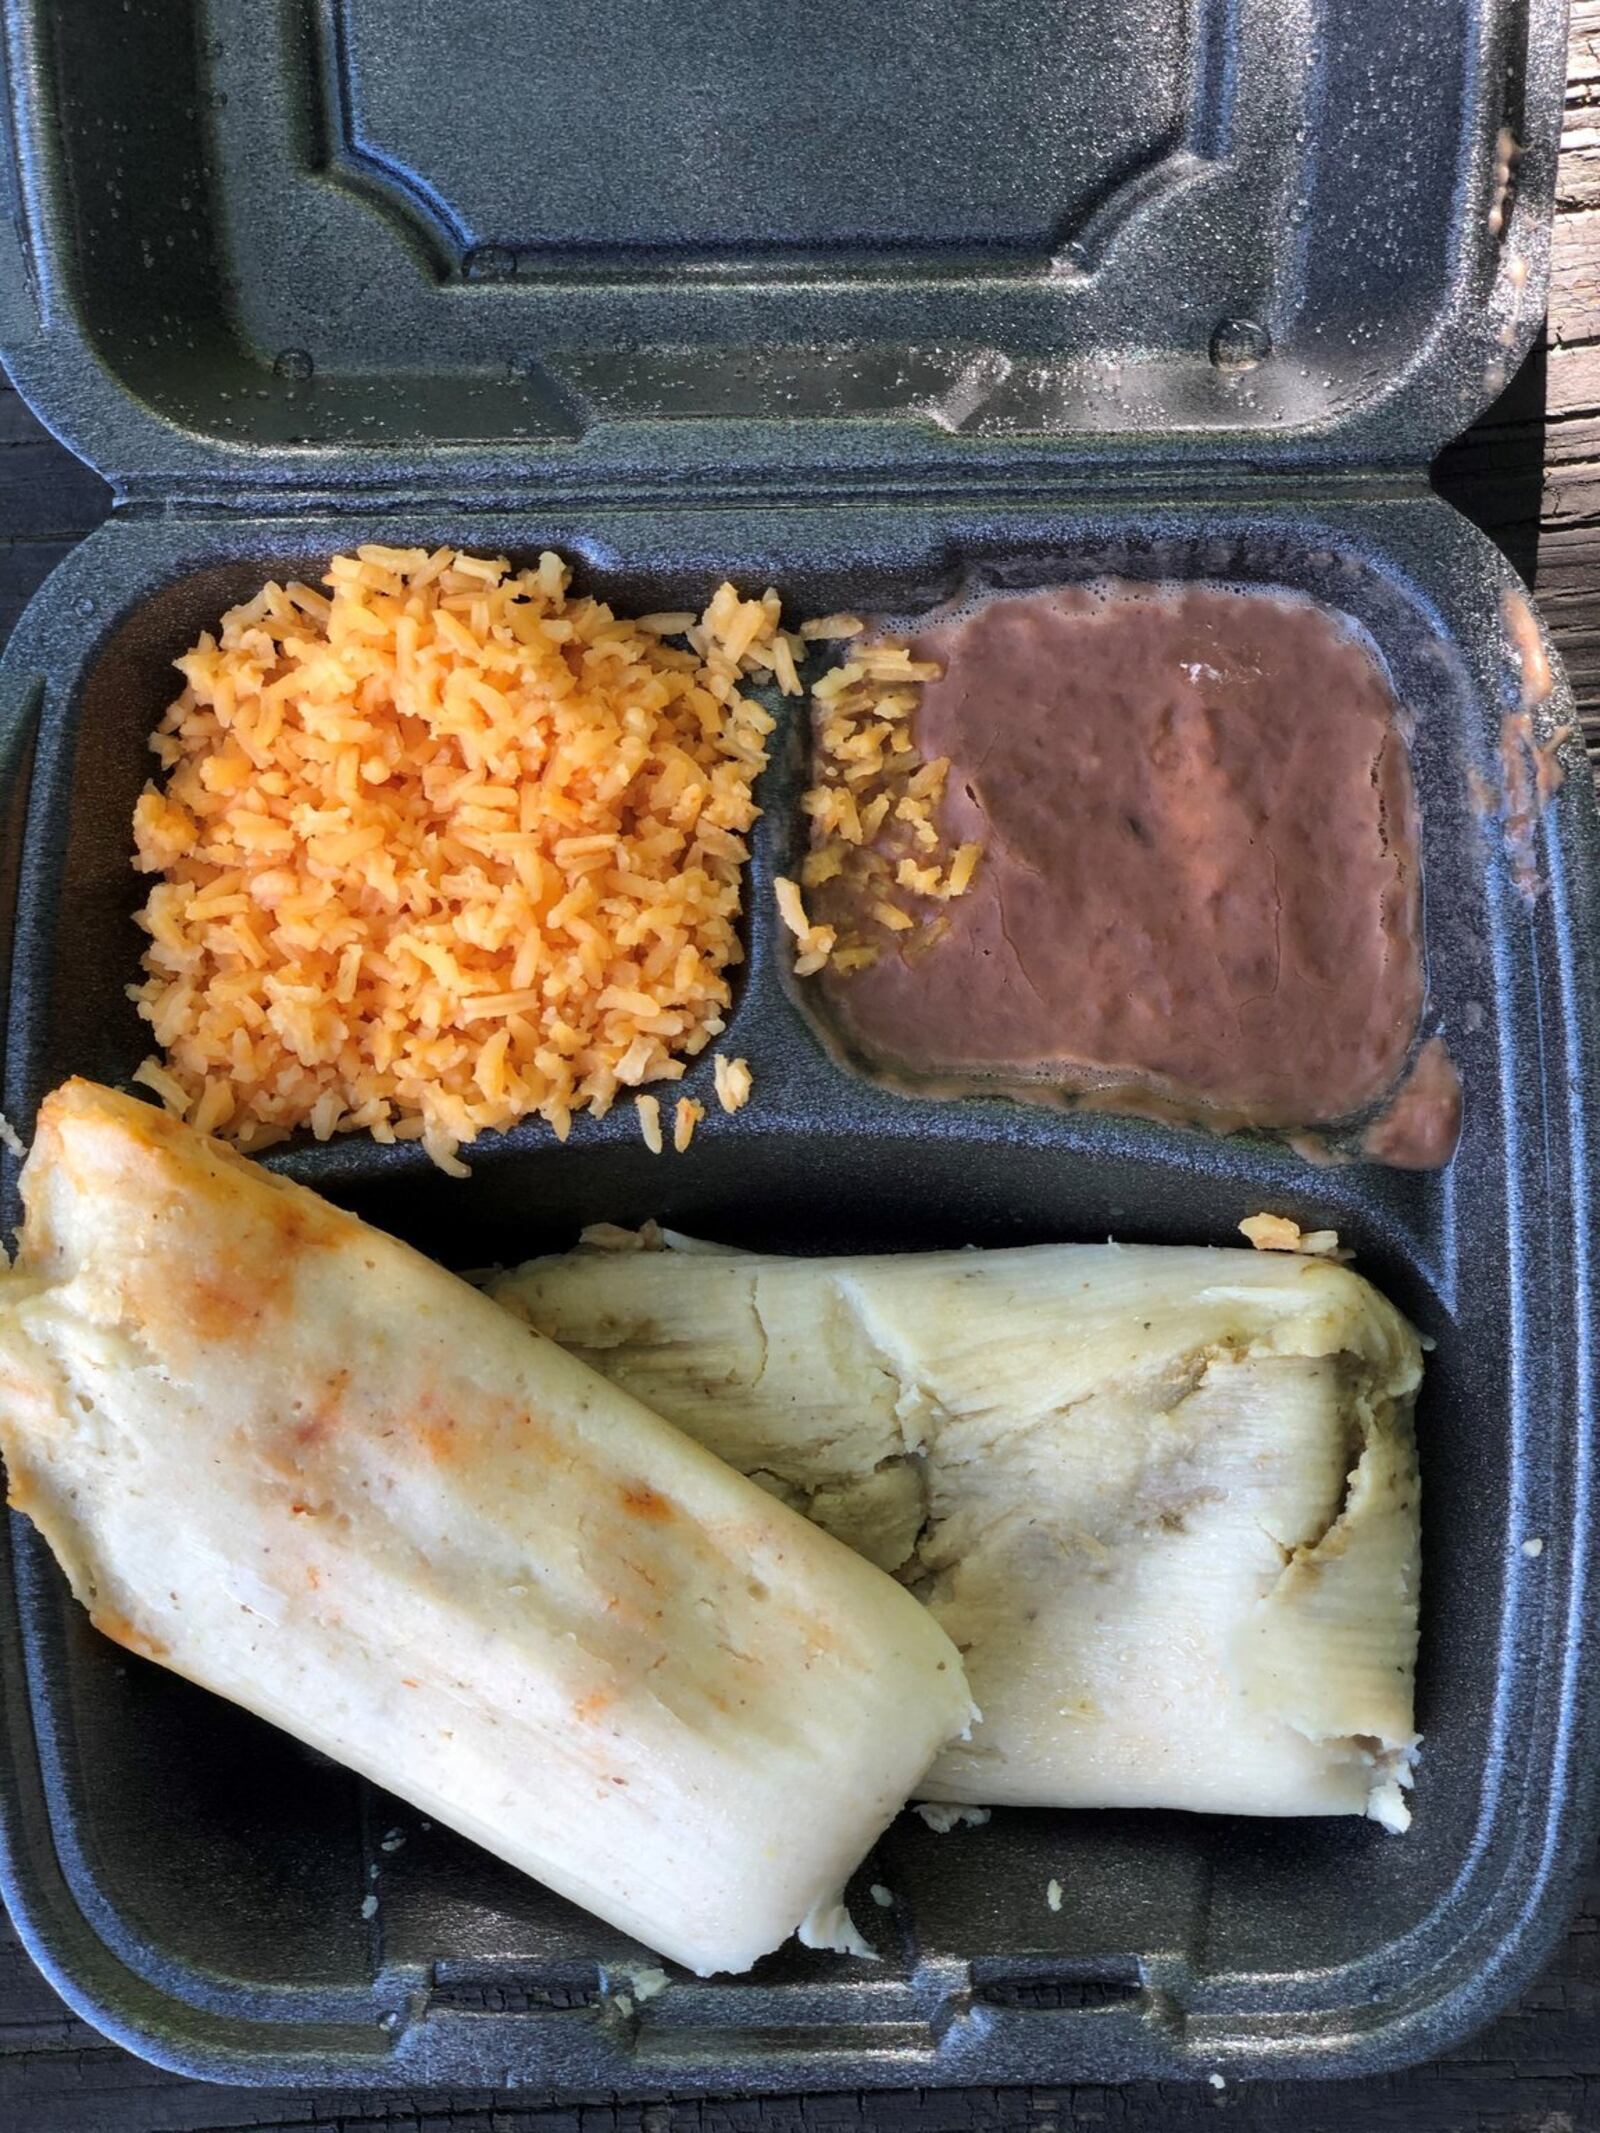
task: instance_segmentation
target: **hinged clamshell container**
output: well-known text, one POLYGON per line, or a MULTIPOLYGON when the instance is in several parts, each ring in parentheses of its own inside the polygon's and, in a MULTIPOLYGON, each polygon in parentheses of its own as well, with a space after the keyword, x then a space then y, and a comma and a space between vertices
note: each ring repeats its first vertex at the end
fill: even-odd
MULTIPOLYGON (((1439 2050, 1528 1981, 1595 1838, 1596 829, 1582 757, 1537 827, 1538 894, 1517 886, 1499 821, 1472 806, 1520 690, 1515 581, 1495 550, 1427 491, 1430 456, 1484 407, 1530 345, 1542 308, 1566 27, 1556 0, 1004 0, 752 1, 372 0, 8 0, 2 353, 29 403, 113 484, 117 509, 37 594, 0 666, 6 1113, 26 1137, 44 1091, 71 1071, 125 1081, 148 1047, 125 991, 140 955, 129 822, 177 655, 237 597, 367 540, 571 557, 583 585, 630 609, 690 605, 725 575, 807 609, 915 610, 974 575, 1003 586, 1117 573, 1293 587, 1357 618, 1384 657, 1407 715, 1424 836, 1428 1010, 1465 1079, 1465 1133, 1447 1170, 1315 1169, 1275 1142, 982 1100, 923 1102, 857 1080, 826 1057, 785 987, 770 883, 799 845, 800 736, 793 709, 765 779, 731 1049, 753 1063, 757 1100, 658 1162, 623 1115, 481 1141, 463 1185, 408 1147, 290 1145, 269 1159, 456 1266, 564 1245, 582 1221, 658 1218, 738 1244, 859 1249, 1095 1237, 1224 1242, 1263 1203, 1336 1228, 1435 1344, 1419 1419, 1425 1493, 1420 1773, 1409 1835, 1355 1822, 1009 1812, 945 1836, 903 1816, 862 1872, 854 1908, 877 1962, 786 1949, 749 1976, 629 1991, 645 1951, 287 1740, 98 1637, 24 1520, 0 1549, 0 1879, 27 1945, 70 2001, 111 2036, 182 2072, 259 2083, 682 2094, 1373 2072, 1439 2050)), ((1570 708, 1558 675, 1539 730, 1570 708)))

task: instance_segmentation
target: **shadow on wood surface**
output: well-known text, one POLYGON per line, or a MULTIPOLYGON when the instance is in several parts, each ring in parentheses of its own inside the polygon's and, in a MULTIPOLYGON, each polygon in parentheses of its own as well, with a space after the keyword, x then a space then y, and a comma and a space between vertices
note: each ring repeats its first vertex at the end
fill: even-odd
POLYGON ((1433 482, 1439 493, 1494 540, 1526 582, 1532 587, 1537 573, 1545 476, 1546 418, 1549 353, 1546 330, 1541 335, 1519 370, 1484 415, 1464 435, 1445 448, 1433 465, 1433 482))

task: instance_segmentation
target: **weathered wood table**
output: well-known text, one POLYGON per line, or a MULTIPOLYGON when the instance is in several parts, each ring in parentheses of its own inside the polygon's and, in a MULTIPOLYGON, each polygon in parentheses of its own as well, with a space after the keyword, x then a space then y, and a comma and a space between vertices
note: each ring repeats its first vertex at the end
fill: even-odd
MULTIPOLYGON (((1131 2088, 840 2095, 750 2103, 549 2105, 482 2094, 371 2098, 233 2090, 179 2080, 134 2060, 66 2011, 0 1920, 0 2133, 335 2133, 388 2127, 419 2133, 834 2133, 868 2127, 888 2133, 952 2133, 1004 2127, 1039 2133, 1157 2133, 1223 2125, 1288 2133, 1600 2133, 1600 1858, 1596 1859, 1577 1918, 1539 1983, 1511 2013, 1445 2060, 1386 2081, 1329 2085, 1131 2088)), ((1493 410, 1437 464, 1439 488, 1497 539, 1535 589, 1569 668, 1592 753, 1600 758, 1600 0, 1574 0, 1565 135, 1548 334, 1493 410)), ((105 488, 42 433, 12 392, 0 389, 0 641, 51 566, 106 514, 105 488)))

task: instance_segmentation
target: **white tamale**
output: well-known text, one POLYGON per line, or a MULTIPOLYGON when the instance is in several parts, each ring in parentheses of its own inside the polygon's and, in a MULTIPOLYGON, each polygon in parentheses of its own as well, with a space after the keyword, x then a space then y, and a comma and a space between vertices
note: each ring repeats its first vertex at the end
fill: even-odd
POLYGON ((18 1268, 0 1278, 0 1434, 14 1503, 37 1523, 102 1631, 316 1745, 692 1970, 739 1970, 833 1907, 847 1875, 972 1710, 957 1653, 904 1589, 470 1288, 402 1245, 137 1101, 75 1081, 46 1100, 23 1181, 27 1216, 18 1268))
POLYGON ((989 1805, 1159 1806, 1268 1815, 1366 1813, 1399 1827, 1416 1744, 1412 1707, 1419 1565, 1418 1485, 1410 1415, 1422 1361, 1417 1335, 1370 1283, 1327 1259, 1235 1249, 1067 1246, 856 1258, 802 1259, 690 1249, 576 1251, 497 1278, 495 1297, 908 1583, 962 1650, 982 1722, 940 1757, 920 1791, 928 1799, 989 1805))

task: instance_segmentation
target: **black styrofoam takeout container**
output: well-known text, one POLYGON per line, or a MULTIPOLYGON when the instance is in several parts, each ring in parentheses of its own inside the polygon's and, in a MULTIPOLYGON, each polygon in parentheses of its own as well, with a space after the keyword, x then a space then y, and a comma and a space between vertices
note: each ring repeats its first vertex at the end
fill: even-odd
MULTIPOLYGON (((1425 484, 1430 454, 1477 413, 1528 347, 1541 310, 1565 37, 1562 5, 1508 0, 1009 0, 749 1, 511 0, 4 0, 11 130, 0 298, 5 361, 32 404, 113 482, 118 508, 34 599, 0 666, 6 1112, 26 1136, 43 1093, 71 1071, 125 1081, 147 1047, 124 990, 138 963, 128 821, 178 653, 236 597, 366 539, 570 556, 581 584, 632 610, 696 604, 724 574, 805 610, 915 607, 974 573, 1006 585, 1111 571, 1299 587, 1365 624, 1406 706, 1424 822, 1429 1029, 1444 1032, 1467 1088, 1462 1147, 1442 1174, 1313 1167, 1281 1145, 1096 1115, 892 1096, 832 1064, 792 1002, 769 886, 799 844, 800 720, 791 706, 764 787, 736 1012, 724 1045, 753 1063, 756 1101, 706 1122, 687 1158, 651 1158, 629 1113, 580 1122, 564 1148, 537 1124, 476 1147, 470 1184, 444 1179, 415 1147, 291 1146, 269 1160, 459 1267, 563 1245, 583 1220, 656 1217, 750 1246, 865 1248, 1105 1237, 1222 1243, 1261 1205, 1336 1227, 1435 1344, 1420 1413, 1426 1566, 1418 1703, 1427 1744, 1405 1838, 1356 1822, 1010 1812, 943 1836, 903 1816, 860 1872, 853 1907, 879 1962, 786 1949, 745 1977, 631 1990, 644 1950, 289 1740, 96 1636, 25 1520, 0 1541, 0 1881, 29 1948, 71 2003, 132 2049, 187 2073, 259 2083, 686 2093, 1374 2071, 1437 2051, 1530 1978, 1594 1841, 1600 1726, 1593 1677, 1597 832, 1581 761, 1537 828, 1538 896, 1517 888, 1499 823, 1470 804, 1520 689, 1508 568, 1425 484)), ((1569 708, 1557 674, 1540 730, 1569 708)))

